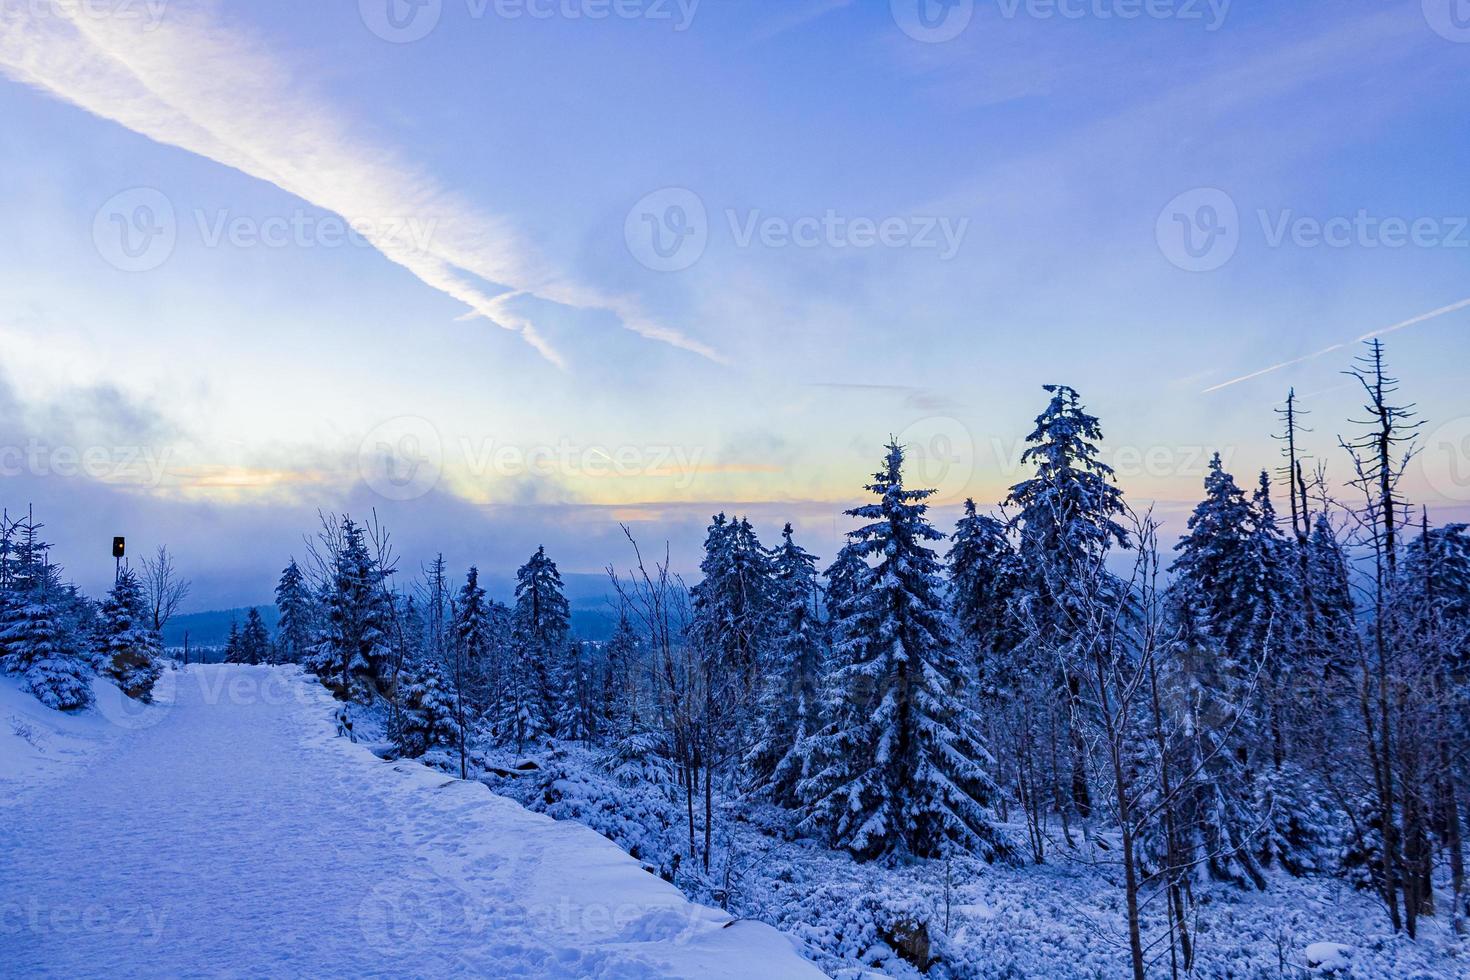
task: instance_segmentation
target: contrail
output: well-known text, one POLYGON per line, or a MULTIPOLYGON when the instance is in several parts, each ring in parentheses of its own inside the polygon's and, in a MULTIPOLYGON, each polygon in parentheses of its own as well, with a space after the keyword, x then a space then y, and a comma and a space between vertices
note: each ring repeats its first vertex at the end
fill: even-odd
MULTIPOLYGON (((1223 389, 1279 370, 1315 359, 1343 348, 1346 344, 1338 343, 1311 354, 1276 364, 1204 389, 1203 394, 1209 394, 1223 389)), ((1470 297, 1463 300, 1414 317, 1384 328, 1367 333, 1357 338, 1355 342, 1360 342, 1401 330, 1462 309, 1470 308, 1470 297)))
POLYGON ((341 216, 386 258, 436 290, 464 304, 474 316, 514 332, 552 364, 564 368, 564 360, 512 300, 538 300, 572 308, 610 311, 631 333, 718 361, 724 360, 713 348, 649 318, 634 301, 583 285, 540 258, 534 248, 501 219, 478 211, 390 150, 355 136, 343 119, 290 82, 294 75, 264 44, 246 34, 222 28, 201 12, 214 5, 192 4, 177 10, 171 2, 166 21, 150 25, 137 18, 96 16, 59 2, 44 10, 35 5, 0 3, 0 74, 42 90, 162 144, 177 147, 269 183, 316 206, 341 216), (409 216, 433 232, 422 242, 403 231, 409 216), (475 280, 500 286, 502 292, 482 288, 475 280))

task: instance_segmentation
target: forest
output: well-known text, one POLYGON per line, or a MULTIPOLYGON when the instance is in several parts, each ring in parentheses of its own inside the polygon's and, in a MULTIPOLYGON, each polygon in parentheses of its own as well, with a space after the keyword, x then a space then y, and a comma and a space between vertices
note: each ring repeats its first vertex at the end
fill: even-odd
MULTIPOLYGON (((441 556, 406 569, 381 521, 327 513, 279 577, 274 636, 253 611, 224 654, 233 663, 300 665, 337 697, 342 731, 392 758, 411 758, 600 831, 692 896, 805 934, 829 972, 851 964, 961 976, 979 973, 951 923, 957 873, 1002 883, 1037 866, 1085 865, 1113 894, 1122 927, 1118 959, 1133 975, 1220 975, 1209 908, 1224 894, 1269 893, 1301 880, 1337 882, 1376 903, 1388 933, 1412 944, 1430 928, 1463 937, 1467 912, 1464 845, 1470 649, 1470 530, 1410 501, 1401 487, 1421 423, 1373 340, 1351 367, 1365 410, 1339 437, 1340 462, 1308 464, 1300 445, 1306 411, 1292 392, 1279 410, 1280 467, 1233 475, 1215 455, 1193 514, 1168 555, 1153 511, 1130 504, 1102 457, 1103 427, 1074 388, 1051 384, 1022 458, 1025 475, 993 509, 969 501, 953 529, 933 526, 929 490, 905 482, 905 447, 891 440, 851 518, 846 546, 828 560, 807 552, 788 524, 777 533, 723 512, 711 518, 697 580, 686 584, 666 547, 653 550, 626 526, 627 553, 606 568, 617 629, 606 642, 575 637, 556 561, 541 547, 518 570, 513 603, 490 598, 475 567, 453 572, 441 556), (936 907, 840 892, 841 869, 935 881, 936 907), (754 857, 756 839, 814 869, 808 876, 754 857), (826 910, 827 901, 872 905, 869 916, 826 910)), ((179 651, 164 652, 158 634, 188 593, 164 548, 95 603, 65 583, 31 511, 0 526, 0 663, 45 704, 66 712, 87 706, 89 674, 105 674, 142 701, 179 651)))

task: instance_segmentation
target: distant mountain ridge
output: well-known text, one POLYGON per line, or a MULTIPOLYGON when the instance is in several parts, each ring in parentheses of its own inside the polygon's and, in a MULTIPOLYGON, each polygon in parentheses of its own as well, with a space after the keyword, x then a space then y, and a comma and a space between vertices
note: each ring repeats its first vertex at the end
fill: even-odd
MULTIPOLYGON (((581 639, 604 640, 610 637, 616 624, 616 597, 606 576, 582 573, 563 574, 563 584, 571 607, 573 632, 581 639)), ((227 640, 232 620, 243 626, 250 608, 256 608, 273 635, 280 615, 271 599, 254 607, 246 606, 176 615, 163 630, 164 644, 169 647, 183 647, 186 632, 190 647, 223 646, 227 640)), ((509 604, 514 600, 514 578, 510 576, 481 577, 481 585, 496 599, 509 604)))

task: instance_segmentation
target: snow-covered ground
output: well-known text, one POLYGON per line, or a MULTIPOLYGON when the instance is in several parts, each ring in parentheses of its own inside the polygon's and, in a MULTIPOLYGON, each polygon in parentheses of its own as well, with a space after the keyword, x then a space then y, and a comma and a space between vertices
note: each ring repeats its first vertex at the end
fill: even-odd
POLYGON ((99 706, 74 717, 47 711, 0 677, 0 974, 22 976, 282 976, 447 975, 641 977, 820 977, 785 934, 690 902, 604 838, 582 826, 531 813, 476 783, 453 780, 415 763, 384 761, 338 734, 328 693, 295 669, 213 665, 166 673, 156 706, 139 707, 101 689, 99 706))

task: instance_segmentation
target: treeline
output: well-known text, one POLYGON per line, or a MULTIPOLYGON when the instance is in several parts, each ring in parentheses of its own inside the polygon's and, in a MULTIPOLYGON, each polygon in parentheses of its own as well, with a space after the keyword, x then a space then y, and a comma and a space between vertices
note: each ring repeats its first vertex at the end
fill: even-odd
POLYGON ((281 622, 272 641, 254 618, 236 639, 234 659, 303 663, 343 700, 383 700, 398 751, 476 776, 494 751, 524 753, 577 742, 619 781, 653 787, 678 805, 688 829, 684 868, 709 870, 719 821, 735 810, 776 814, 787 831, 870 860, 932 860, 962 852, 1005 864, 1086 855, 1117 867, 1135 976, 1162 959, 1187 972, 1196 958, 1198 909, 1212 887, 1268 888, 1273 874, 1337 876, 1379 896, 1394 928, 1415 936, 1424 917, 1443 913, 1461 930, 1466 907, 1463 843, 1470 649, 1470 532, 1411 508, 1400 487, 1417 426, 1374 342, 1350 372, 1365 393, 1366 420, 1341 439, 1346 500, 1302 451, 1302 410, 1292 394, 1282 410, 1283 466, 1239 482, 1214 458, 1200 500, 1171 559, 1159 553, 1157 520, 1131 508, 1101 457, 1102 428, 1072 388, 1053 385, 1022 457, 1028 473, 989 514, 969 503, 952 532, 932 525, 928 490, 905 485, 903 446, 890 443, 845 545, 824 568, 787 527, 770 547, 746 518, 714 517, 696 584, 686 587, 664 554, 646 558, 630 532, 631 570, 608 569, 619 621, 610 641, 589 644, 573 637, 557 564, 540 548, 519 570, 512 604, 487 597, 475 568, 453 581, 442 556, 406 577, 382 526, 326 514, 304 557, 285 568, 276 593, 281 622), (1163 910, 1145 936, 1143 906, 1163 910))

